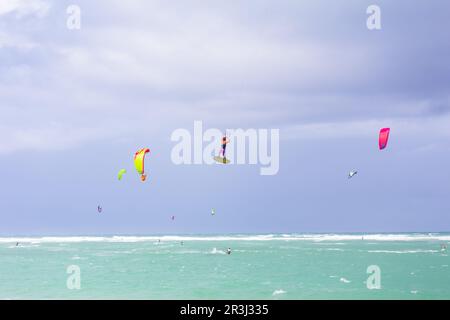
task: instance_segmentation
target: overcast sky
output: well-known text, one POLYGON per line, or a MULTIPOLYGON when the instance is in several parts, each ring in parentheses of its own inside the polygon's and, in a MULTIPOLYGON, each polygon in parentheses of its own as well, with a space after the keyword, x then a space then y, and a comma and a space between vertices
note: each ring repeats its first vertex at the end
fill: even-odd
POLYGON ((450 15, 450 3, 446 1, 297 1, 235 1, 0 0, 0 164, 2 168, 0 183, 0 235, 66 234, 236 233, 450 231, 450 225, 450 15), (280 170, 276 176, 260 176, 258 165, 174 165, 169 157, 175 144, 169 139, 173 131, 180 127, 193 131, 194 120, 201 120, 205 129, 280 129, 280 170), (149 147, 152 151, 146 162, 150 180, 142 184, 133 167, 133 153, 141 147, 149 147), (381 30, 368 30, 366 8, 372 4, 381 7, 381 30), (81 30, 67 29, 67 7, 73 3, 81 8, 81 30), (391 127, 391 137, 387 150, 378 151, 378 132, 381 127, 391 127), (122 168, 129 170, 124 179, 117 182, 117 171, 122 168), (358 169, 358 175, 350 180, 346 177, 351 169, 358 169), (102 214, 96 213, 99 203, 103 208, 102 214), (216 216, 210 216, 211 207, 216 209, 216 216))

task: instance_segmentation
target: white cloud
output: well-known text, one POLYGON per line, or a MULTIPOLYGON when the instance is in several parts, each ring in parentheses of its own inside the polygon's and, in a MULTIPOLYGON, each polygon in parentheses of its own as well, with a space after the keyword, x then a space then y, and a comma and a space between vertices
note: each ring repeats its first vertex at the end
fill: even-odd
POLYGON ((393 135, 406 137, 410 140, 415 138, 422 142, 425 140, 431 141, 439 139, 450 139, 450 115, 440 117, 399 119, 362 120, 358 121, 326 122, 320 122, 284 127, 281 138, 289 139, 308 140, 326 140, 363 137, 376 136, 381 128, 386 127, 390 127, 393 135))
POLYGON ((36 43, 21 35, 16 34, 14 35, 10 34, 0 31, 0 49, 3 48, 14 48, 23 51, 27 51, 32 49, 36 47, 37 45, 36 43))
POLYGON ((225 23, 217 32, 206 32, 204 26, 199 22, 188 29, 177 32, 173 30, 155 31, 150 28, 144 31, 131 28, 110 28, 95 29, 86 34, 87 44, 76 46, 64 46, 57 49, 61 59, 60 63, 74 76, 92 78, 98 81, 114 82, 147 85, 154 89, 201 91, 199 92, 251 89, 279 90, 285 86, 307 89, 335 82, 341 84, 347 80, 337 76, 352 68, 352 79, 366 78, 367 68, 365 62, 369 53, 357 47, 349 48, 345 57, 340 57, 340 64, 335 64, 329 56, 340 56, 339 45, 318 43, 306 39, 296 43, 282 41, 269 37, 263 37, 255 30, 245 32, 225 23))
POLYGON ((82 127, 71 127, 67 125, 53 124, 49 126, 41 128, 20 128, 16 127, 0 126, 0 135, 2 138, 0 141, 0 154, 8 154, 19 151, 31 150, 36 151, 61 150, 69 149, 80 145, 87 142, 96 142, 102 139, 113 137, 114 134, 103 129, 82 127))
POLYGON ((43 17, 47 15, 49 8, 50 10, 50 5, 47 1, 41 0, 2 0, 0 3, 0 16, 5 15, 10 13, 14 13, 17 18, 21 18, 25 16, 31 15, 39 17, 43 17))

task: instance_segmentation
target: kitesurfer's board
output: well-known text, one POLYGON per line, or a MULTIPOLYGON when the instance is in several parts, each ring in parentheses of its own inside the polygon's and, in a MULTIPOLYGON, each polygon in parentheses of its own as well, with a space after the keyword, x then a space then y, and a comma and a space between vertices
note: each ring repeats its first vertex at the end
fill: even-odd
POLYGON ((217 156, 213 158, 215 159, 214 160, 218 162, 223 164, 227 164, 230 163, 230 160, 222 158, 222 157, 217 156))

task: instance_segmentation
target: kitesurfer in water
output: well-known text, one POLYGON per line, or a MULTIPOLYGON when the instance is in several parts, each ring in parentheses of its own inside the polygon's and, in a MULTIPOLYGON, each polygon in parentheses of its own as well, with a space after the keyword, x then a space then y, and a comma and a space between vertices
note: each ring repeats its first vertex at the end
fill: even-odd
POLYGON ((222 141, 221 150, 219 154, 219 157, 221 153, 223 157, 223 162, 226 163, 226 158, 225 154, 226 150, 226 147, 229 142, 229 141, 226 136, 223 136, 222 141))
POLYGON ((229 247, 227 250, 227 254, 230 255, 231 254, 231 250, 229 247))

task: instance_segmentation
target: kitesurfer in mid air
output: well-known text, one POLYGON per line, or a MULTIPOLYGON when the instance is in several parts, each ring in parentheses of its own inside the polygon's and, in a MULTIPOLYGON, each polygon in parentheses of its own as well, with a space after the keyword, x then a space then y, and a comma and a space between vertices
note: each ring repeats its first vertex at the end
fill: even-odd
POLYGON ((223 157, 223 163, 226 163, 226 158, 225 154, 226 150, 226 147, 229 142, 229 141, 226 136, 223 136, 222 140, 221 151, 220 150, 219 157, 221 153, 223 157))

